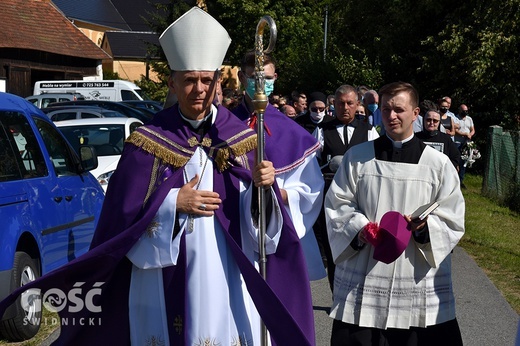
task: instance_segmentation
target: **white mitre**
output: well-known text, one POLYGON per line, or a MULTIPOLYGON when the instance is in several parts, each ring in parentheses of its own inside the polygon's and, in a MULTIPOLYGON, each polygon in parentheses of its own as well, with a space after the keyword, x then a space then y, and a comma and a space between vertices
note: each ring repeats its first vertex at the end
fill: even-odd
POLYGON ((220 69, 231 40, 228 33, 222 25, 210 15, 198 7, 194 7, 180 17, 163 32, 159 39, 160 43, 168 61, 171 70, 178 71, 213 71, 220 69))

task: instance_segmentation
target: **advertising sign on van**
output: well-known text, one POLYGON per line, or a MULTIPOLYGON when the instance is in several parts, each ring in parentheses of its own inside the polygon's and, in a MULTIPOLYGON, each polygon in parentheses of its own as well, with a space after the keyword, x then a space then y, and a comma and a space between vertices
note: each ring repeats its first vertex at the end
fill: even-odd
POLYGON ((87 82, 64 82, 66 83, 61 82, 53 83, 55 82, 47 83, 42 83, 40 86, 41 89, 54 88, 77 88, 75 87, 84 88, 101 88, 114 87, 114 82, 96 82, 91 81, 87 82))
POLYGON ((123 80, 60 80, 62 81, 57 80, 53 81, 39 81, 35 83, 34 91, 34 95, 38 95, 44 93, 69 92, 75 92, 84 95, 86 100, 105 100, 114 101, 137 100, 142 100, 143 98, 141 90, 138 86, 131 82, 123 80))

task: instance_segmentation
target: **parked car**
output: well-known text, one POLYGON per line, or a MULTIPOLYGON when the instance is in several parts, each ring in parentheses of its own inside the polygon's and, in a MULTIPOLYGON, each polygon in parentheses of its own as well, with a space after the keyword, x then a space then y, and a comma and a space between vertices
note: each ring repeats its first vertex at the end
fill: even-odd
POLYGON ((122 113, 126 116, 136 118, 140 120, 144 123, 152 119, 151 117, 136 109, 128 105, 113 101, 91 100, 84 100, 80 101, 70 101, 50 104, 49 106, 63 106, 80 105, 95 106, 122 113))
POLYGON ((99 107, 89 106, 57 106, 55 107, 48 107, 42 110, 51 120, 55 122, 59 121, 77 119, 99 118, 110 117, 118 117, 127 118, 125 115, 119 112, 99 107))
MULTIPOLYGON (((65 264, 88 251, 100 213, 104 197, 103 189, 94 177, 87 171, 97 167, 97 157, 92 147, 83 146, 78 150, 79 156, 52 122, 42 111, 21 97, 0 92, 0 297, 0 301, 17 288, 65 264)), ((39 328, 41 313, 40 293, 26 292, 5 312, 0 321, 0 333, 6 340, 19 341, 30 338, 36 334, 39 328)))
POLYGON ((41 109, 46 108, 50 103, 70 101, 85 100, 85 98, 82 94, 78 93, 41 93, 43 94, 34 95, 26 97, 25 99, 32 103, 37 107, 41 109))
POLYGON ((105 191, 106 191, 109 180, 114 171, 117 167, 123 148, 124 141, 135 129, 143 124, 141 121, 135 118, 99 118, 95 119, 81 119, 62 121, 56 122, 56 125, 65 136, 76 151, 83 145, 88 144, 95 148, 99 163, 98 167, 91 172, 97 179, 105 191))
POLYGON ((145 109, 150 110, 156 113, 162 110, 163 106, 161 102, 150 100, 124 100, 126 101, 121 101, 121 102, 137 108, 145 109))

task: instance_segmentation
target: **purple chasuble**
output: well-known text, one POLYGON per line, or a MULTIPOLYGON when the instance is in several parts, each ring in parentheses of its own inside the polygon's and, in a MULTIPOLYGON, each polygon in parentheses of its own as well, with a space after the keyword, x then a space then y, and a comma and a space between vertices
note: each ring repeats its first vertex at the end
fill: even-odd
MULTIPOLYGON (((269 103, 264 114, 264 125, 270 132, 264 131, 265 137, 265 153, 266 159, 272 162, 277 174, 284 173, 297 167, 310 155, 319 149, 319 142, 303 128, 293 120, 289 118, 269 103)), ((248 110, 245 101, 231 111, 246 124, 248 124, 252 115, 248 110)))
MULTIPOLYGON (((80 281, 85 292, 94 287, 101 287, 100 294, 94 295, 93 304, 102 311, 92 312, 87 309, 72 312, 66 307, 59 312, 61 318, 70 320, 68 325, 62 325, 60 336, 54 345, 91 345, 97 343, 127 346, 130 342, 128 299, 132 264, 125 256, 147 229, 161 204, 171 189, 184 186, 183 168, 199 143, 214 161, 214 191, 219 193, 223 200, 222 206, 216 213, 216 218, 224 230, 229 247, 242 273, 249 292, 270 334, 273 345, 315 345, 315 340, 311 293, 303 256, 298 237, 285 209, 280 208, 285 222, 276 254, 267 256, 267 282, 263 280, 258 272, 241 251, 240 224, 236 211, 239 200, 239 179, 250 183, 252 172, 244 167, 246 158, 252 166, 256 141, 254 133, 223 107, 219 107, 215 122, 202 140, 181 120, 177 105, 158 113, 150 123, 137 129, 127 141, 117 169, 111 178, 100 219, 89 252, 65 265, 15 291, 0 303, 0 316, 15 301, 22 292, 30 288, 40 288, 43 293, 53 288, 58 288, 67 293, 80 281), (93 324, 79 324, 80 318, 93 324)), ((183 238, 177 265, 163 269, 165 298, 171 345, 183 345, 186 327, 182 324, 185 314, 186 262, 185 243, 183 238)), ((275 183, 274 188, 281 206, 280 193, 275 183)))

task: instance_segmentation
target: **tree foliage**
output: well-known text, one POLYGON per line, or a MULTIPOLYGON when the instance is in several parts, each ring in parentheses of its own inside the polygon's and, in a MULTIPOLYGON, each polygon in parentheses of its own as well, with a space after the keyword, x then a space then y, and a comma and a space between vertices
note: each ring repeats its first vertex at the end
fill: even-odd
MULTIPOLYGON (((460 103, 468 104, 480 134, 490 124, 500 124, 510 128, 518 128, 520 102, 519 97, 519 46, 520 0, 462 0, 455 2, 447 0, 396 0, 384 2, 377 0, 350 1, 340 0, 292 0, 280 1, 258 0, 206 0, 206 10, 225 27, 233 40, 226 58, 228 64, 237 65, 245 51, 253 49, 256 26, 262 16, 270 15, 278 26, 278 38, 274 55, 278 62, 277 71, 279 75, 274 92, 287 94, 294 90, 309 92, 319 90, 331 94, 340 84, 367 85, 376 90, 385 83, 401 80, 410 82, 418 88, 422 99, 436 100, 445 95, 452 96, 454 112, 460 103), (326 52, 324 51, 325 13, 328 19, 326 52)), ((155 18, 150 25, 154 31, 161 32, 172 22, 193 5, 196 1, 173 1, 158 6, 167 14, 155 18)), ((168 70, 163 58, 154 63, 154 68, 167 76, 168 70)))

